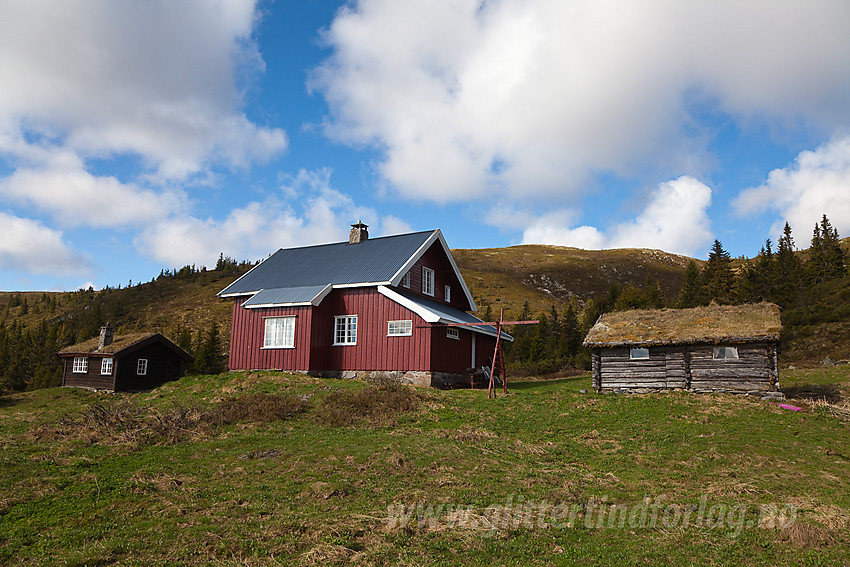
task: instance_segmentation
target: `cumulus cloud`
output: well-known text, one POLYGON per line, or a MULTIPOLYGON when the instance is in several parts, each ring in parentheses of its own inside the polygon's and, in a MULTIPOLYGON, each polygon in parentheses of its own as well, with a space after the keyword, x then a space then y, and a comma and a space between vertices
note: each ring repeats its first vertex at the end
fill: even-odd
MULTIPOLYGON (((114 227, 121 228, 150 222, 181 210, 186 207, 185 196, 179 191, 155 191, 130 183, 124 183, 114 177, 94 176, 86 170, 84 164, 73 152, 56 148, 26 148, 27 157, 36 163, 29 167, 20 167, 6 178, 0 178, 0 194, 8 200, 31 205, 49 213, 63 226, 114 227)), ((0 139, 0 151, 5 146, 0 139)))
POLYGON ((693 125, 699 120, 695 106, 725 112, 743 123, 767 119, 790 125, 804 124, 826 132, 850 123, 850 74, 835 71, 850 68, 850 4, 840 0, 771 3, 702 1, 673 3, 660 0, 624 3, 505 0, 497 2, 434 0, 361 0, 341 10, 324 35, 333 54, 311 74, 310 88, 323 94, 331 108, 324 129, 333 138, 355 146, 372 146, 384 152, 378 168, 385 181, 405 197, 446 202, 496 195, 515 199, 543 195, 574 196, 600 170, 626 176, 645 171, 657 175, 701 174, 706 166, 708 137, 693 125))
POLYGON ((780 235, 786 219, 797 234, 804 234, 825 214, 829 217, 834 227, 845 237, 850 231, 850 136, 839 136, 813 151, 802 151, 789 167, 772 170, 762 185, 742 191, 734 202, 736 212, 742 216, 769 210, 775 211, 782 219, 773 226, 771 232, 776 236, 780 235))
POLYGON ((551 244, 588 249, 627 248, 652 248, 685 255, 694 256, 706 249, 712 238, 707 210, 711 200, 711 189, 700 181, 687 176, 683 176, 661 184, 652 194, 646 207, 635 218, 608 228, 603 231, 593 226, 573 226, 576 213, 572 211, 556 211, 545 215, 536 220, 523 232, 523 243, 534 243, 551 244))
POLYGON ((213 161, 241 167, 254 160, 265 160, 287 146, 283 130, 261 127, 249 121, 241 110, 241 93, 236 74, 248 70, 262 71, 262 61, 250 34, 256 17, 254 0, 236 0, 127 3, 105 0, 81 3, 46 0, 5 4, 0 22, 0 122, 9 122, 32 138, 47 138, 89 158, 126 154, 139 155, 158 178, 184 178, 213 161))
POLYGON ((410 226, 392 215, 381 218, 373 209, 357 205, 351 197, 333 188, 330 183, 331 170, 326 168, 314 171, 302 170, 296 175, 286 179, 279 195, 260 202, 253 202, 232 211, 223 219, 201 219, 187 215, 170 217, 145 228, 134 241, 140 253, 175 267, 193 263, 212 266, 221 252, 233 258, 255 260, 263 258, 280 248, 319 244, 347 240, 351 224, 360 219, 370 226, 370 235, 378 236, 410 231, 410 226))
POLYGON ((3 236, 0 240, 0 266, 5 270, 14 270, 37 274, 63 273, 71 275, 83 276, 91 274, 91 264, 89 260, 77 253, 63 241, 62 233, 48 228, 37 221, 19 217, 0 211, 0 224, 3 228, 3 236))

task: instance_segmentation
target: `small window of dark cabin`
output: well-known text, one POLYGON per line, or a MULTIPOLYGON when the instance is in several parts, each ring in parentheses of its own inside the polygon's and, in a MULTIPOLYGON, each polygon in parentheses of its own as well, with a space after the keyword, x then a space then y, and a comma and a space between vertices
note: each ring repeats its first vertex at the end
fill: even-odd
POLYGON ((644 360, 649 359, 649 348, 630 348, 630 360, 644 360))
POLYGON ((713 359, 720 360, 738 359, 739 357, 737 347, 713 347, 713 359))

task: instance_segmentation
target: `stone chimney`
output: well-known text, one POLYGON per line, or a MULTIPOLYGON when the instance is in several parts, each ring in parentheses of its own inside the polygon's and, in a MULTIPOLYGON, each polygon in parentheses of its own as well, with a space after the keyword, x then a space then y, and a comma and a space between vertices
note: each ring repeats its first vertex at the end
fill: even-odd
POLYGON ((358 220, 358 223, 351 225, 352 227, 349 238, 349 244, 355 244, 360 243, 368 239, 368 226, 362 223, 362 221, 358 220))
POLYGON ((97 350, 100 350, 109 345, 113 342, 114 331, 108 323, 105 326, 101 327, 99 339, 98 346, 97 350))

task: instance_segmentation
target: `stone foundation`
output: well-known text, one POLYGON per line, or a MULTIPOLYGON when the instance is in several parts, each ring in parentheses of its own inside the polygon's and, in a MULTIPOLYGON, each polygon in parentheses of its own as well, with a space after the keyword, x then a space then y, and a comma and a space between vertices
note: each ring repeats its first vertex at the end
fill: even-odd
POLYGON ((319 377, 347 379, 360 379, 365 381, 384 380, 391 380, 406 384, 444 389, 468 386, 468 378, 461 374, 426 371, 309 371, 308 374, 319 377))

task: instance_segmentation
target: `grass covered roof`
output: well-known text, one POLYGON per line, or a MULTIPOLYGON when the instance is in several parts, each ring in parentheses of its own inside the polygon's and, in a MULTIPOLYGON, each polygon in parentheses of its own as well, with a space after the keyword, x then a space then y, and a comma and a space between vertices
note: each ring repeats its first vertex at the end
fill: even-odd
POLYGON ((159 333, 131 333, 133 334, 115 335, 112 343, 106 346, 102 350, 97 350, 99 342, 99 337, 95 337, 86 341, 63 348, 59 351, 58 355, 83 354, 115 354, 152 337, 159 333))
POLYGON ((779 306, 769 303, 740 305, 715 305, 684 309, 639 310, 621 311, 604 314, 590 330, 584 342, 584 346, 597 347, 607 347, 633 345, 665 345, 710 343, 714 344, 723 342, 738 343, 768 341, 779 341, 781 329, 779 306))

